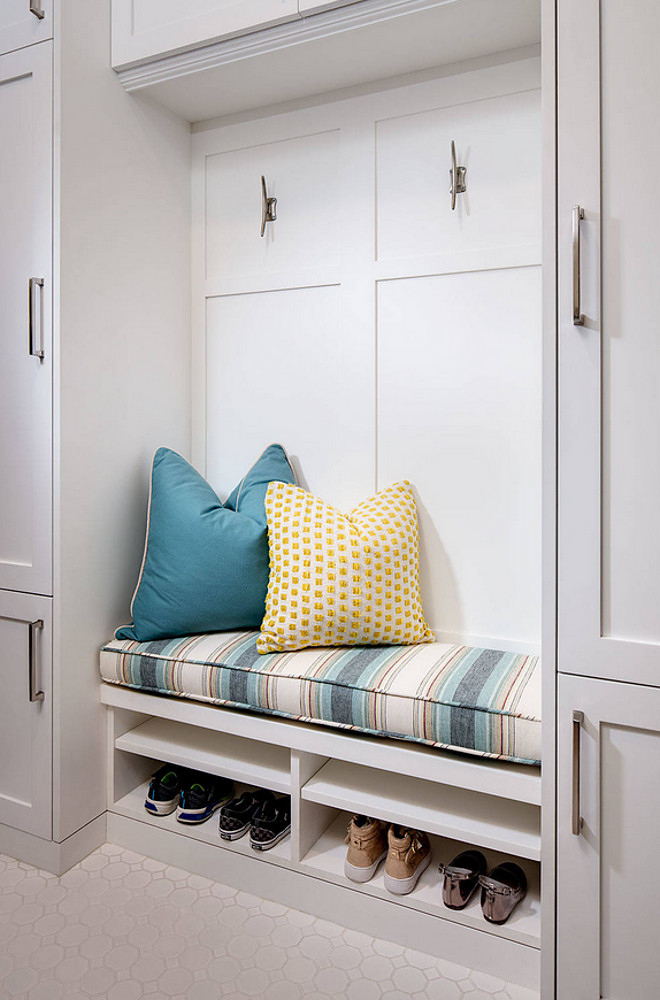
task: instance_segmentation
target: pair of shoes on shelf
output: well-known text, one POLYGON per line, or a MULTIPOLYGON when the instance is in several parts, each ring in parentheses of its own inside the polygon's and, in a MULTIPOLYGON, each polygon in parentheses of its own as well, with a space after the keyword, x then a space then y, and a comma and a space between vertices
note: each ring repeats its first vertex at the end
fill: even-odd
POLYGON ((381 861, 385 858, 384 884, 389 891, 398 895, 407 894, 413 890, 420 876, 430 863, 431 851, 428 836, 424 833, 393 824, 386 831, 378 820, 360 815, 352 816, 347 833, 346 841, 349 846, 345 863, 345 874, 351 881, 362 883, 369 881, 375 873, 381 861))
POLYGON ((290 833, 291 825, 291 805, 290 796, 281 796, 276 798, 272 792, 261 789, 246 791, 223 806, 220 813, 219 826, 220 837, 225 840, 232 841, 239 839, 249 831, 250 844, 254 850, 265 851, 274 847, 290 833))
POLYGON ((199 824, 210 818, 234 794, 234 783, 229 779, 193 771, 165 763, 151 778, 145 800, 145 809, 152 815, 164 816, 176 811, 176 821, 188 824, 199 824))
POLYGON ((527 886, 526 876, 521 867, 512 862, 505 862, 496 866, 487 874, 487 863, 483 854, 477 850, 469 850, 459 854, 449 865, 439 864, 439 872, 444 875, 443 890, 443 901, 448 908, 460 910, 466 907, 477 887, 481 886, 481 905, 484 918, 491 923, 500 925, 505 923, 517 905, 525 897, 527 886))

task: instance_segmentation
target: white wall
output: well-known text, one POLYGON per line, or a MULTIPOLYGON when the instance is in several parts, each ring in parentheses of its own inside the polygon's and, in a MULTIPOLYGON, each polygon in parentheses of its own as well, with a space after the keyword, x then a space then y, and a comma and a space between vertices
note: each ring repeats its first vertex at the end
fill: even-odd
POLYGON ((219 492, 226 495, 267 443, 277 439, 294 455, 309 489, 343 510, 397 479, 408 478, 417 487, 422 542, 422 592, 428 622, 443 636, 536 650, 540 641, 541 451, 541 121, 538 59, 531 59, 198 133, 193 138, 193 336, 193 455, 219 492), (452 212, 448 193, 451 138, 455 140, 460 164, 466 164, 468 189, 452 212), (260 239, 260 174, 278 200, 278 218, 260 239))
POLYGON ((104 713, 98 704, 98 648, 125 619, 143 549, 148 467, 153 450, 161 444, 189 453, 190 295, 190 126, 127 95, 110 68, 109 0, 65 0, 61 4, 56 63, 56 126, 61 161, 56 154, 56 238, 59 290, 55 303, 56 361, 55 665, 55 762, 55 840, 61 840, 105 809, 104 713))

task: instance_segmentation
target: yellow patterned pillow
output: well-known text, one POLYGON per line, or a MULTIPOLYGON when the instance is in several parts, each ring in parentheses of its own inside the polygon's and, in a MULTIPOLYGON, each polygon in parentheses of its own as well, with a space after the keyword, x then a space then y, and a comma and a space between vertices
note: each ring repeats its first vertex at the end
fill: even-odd
POLYGON ((376 494, 345 515, 296 486, 271 482, 265 498, 270 552, 270 573, 265 612, 257 647, 260 653, 300 649, 305 647, 374 644, 410 644, 434 641, 434 636, 424 619, 419 586, 419 553, 416 507, 411 485, 404 480, 376 494))

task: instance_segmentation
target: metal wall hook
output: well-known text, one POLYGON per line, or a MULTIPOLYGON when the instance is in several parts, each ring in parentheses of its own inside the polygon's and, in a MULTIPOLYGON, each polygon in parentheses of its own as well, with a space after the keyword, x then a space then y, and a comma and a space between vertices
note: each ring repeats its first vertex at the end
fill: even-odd
POLYGON ((265 177, 261 174, 262 210, 260 236, 264 236, 267 223, 276 221, 277 217, 277 213, 276 209, 277 203, 277 198, 268 196, 265 177))
POLYGON ((449 171, 450 177, 451 210, 455 210, 457 194, 466 193, 466 180, 467 168, 464 166, 457 166, 455 146, 454 139, 451 142, 451 167, 449 171))

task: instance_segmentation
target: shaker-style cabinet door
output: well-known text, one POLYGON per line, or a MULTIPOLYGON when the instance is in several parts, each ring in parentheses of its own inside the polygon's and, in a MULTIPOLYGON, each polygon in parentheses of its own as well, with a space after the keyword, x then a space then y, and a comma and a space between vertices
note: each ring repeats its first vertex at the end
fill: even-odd
POLYGON ((120 0, 112 0, 112 66, 117 69, 202 45, 208 45, 224 38, 244 34, 298 18, 298 0, 184 0, 120 0))
POLYGON ((52 132, 52 43, 42 43, 0 57, 0 327, 0 588, 31 593, 51 594, 52 345, 52 132))
POLYGON ((560 676, 558 704, 558 808, 557 819, 558 877, 557 894, 558 1000, 648 1000, 657 996, 660 979, 660 953, 657 940, 660 869, 655 861, 660 821, 660 802, 657 792, 660 781, 660 689, 580 677, 560 676))
POLYGON ((660 519, 657 508, 660 491, 660 338, 657 327, 660 310, 660 191, 657 166, 660 159, 660 131, 656 125, 660 91, 660 67, 656 46, 660 33, 660 5, 653 0, 558 0, 559 302, 559 556, 558 657, 559 671, 660 686, 660 519))
POLYGON ((53 8, 54 0, 1 0, 0 5, 0 54, 24 47, 53 37, 53 8))
MULTIPOLYGON (((0 702, 0 823, 46 839, 51 837, 52 759, 52 697, 51 674, 52 646, 52 601, 47 598, 0 591, 0 675, 2 687, 0 702)), ((0 853, 2 849, 2 835, 0 831, 0 853)))

